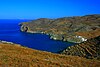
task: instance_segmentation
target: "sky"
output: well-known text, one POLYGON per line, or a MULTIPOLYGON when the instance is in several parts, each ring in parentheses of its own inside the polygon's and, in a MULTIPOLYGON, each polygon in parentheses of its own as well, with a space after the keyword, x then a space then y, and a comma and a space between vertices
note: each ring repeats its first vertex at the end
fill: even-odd
POLYGON ((45 18, 56 18, 63 17, 76 16, 80 16, 92 14, 100 14, 100 0, 0 0, 0 19, 30 19, 45 18))

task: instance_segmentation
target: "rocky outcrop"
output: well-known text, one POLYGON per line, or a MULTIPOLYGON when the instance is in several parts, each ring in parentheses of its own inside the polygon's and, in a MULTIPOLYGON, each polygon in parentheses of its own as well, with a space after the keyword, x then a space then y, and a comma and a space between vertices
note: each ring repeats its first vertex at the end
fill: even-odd
POLYGON ((99 59, 100 61, 100 36, 98 36, 98 37, 90 39, 85 42, 72 46, 69 47, 62 51, 61 54, 69 55, 78 56, 88 58, 94 59, 92 58, 99 59))
POLYGON ((0 43, 11 44, 15 45, 14 44, 13 42, 9 42, 0 40, 0 43))
POLYGON ((43 33, 51 36, 51 39, 60 40, 72 42, 76 43, 80 43, 86 41, 88 39, 96 37, 100 35, 100 15, 87 15, 85 16, 71 17, 67 17, 55 19, 52 19, 42 18, 28 22, 21 23, 21 31, 23 31, 33 33, 43 33))
POLYGON ((28 27, 22 26, 21 27, 21 31, 26 32, 28 31, 28 27))

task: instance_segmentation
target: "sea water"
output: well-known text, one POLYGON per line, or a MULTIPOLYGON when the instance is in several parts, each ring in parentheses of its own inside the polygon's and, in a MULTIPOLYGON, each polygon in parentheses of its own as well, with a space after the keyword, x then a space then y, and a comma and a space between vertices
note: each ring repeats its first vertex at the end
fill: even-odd
POLYGON ((22 45, 23 46, 28 47, 34 49, 45 51, 56 53, 63 50, 69 46, 73 45, 73 43, 60 41, 50 39, 50 36, 43 34, 34 34, 22 32, 20 30, 20 26, 18 24, 22 22, 29 21, 27 20, 20 20, 14 19, 12 20, 8 19, 10 20, 5 19, 1 19, 0 22, 0 40, 7 41, 22 45))

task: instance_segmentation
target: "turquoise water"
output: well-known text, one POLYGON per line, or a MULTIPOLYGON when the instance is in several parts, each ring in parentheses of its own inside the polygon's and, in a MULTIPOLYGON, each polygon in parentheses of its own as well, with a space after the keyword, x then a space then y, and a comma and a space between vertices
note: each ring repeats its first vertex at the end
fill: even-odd
POLYGON ((73 43, 60 41, 57 41, 50 39, 50 36, 43 34, 37 34, 25 33, 20 31, 20 27, 17 25, 21 22, 28 21, 26 20, 0 20, 0 40, 8 41, 13 42, 18 44, 22 44, 20 45, 35 49, 45 51, 56 53, 64 49, 69 46, 73 45, 73 43))

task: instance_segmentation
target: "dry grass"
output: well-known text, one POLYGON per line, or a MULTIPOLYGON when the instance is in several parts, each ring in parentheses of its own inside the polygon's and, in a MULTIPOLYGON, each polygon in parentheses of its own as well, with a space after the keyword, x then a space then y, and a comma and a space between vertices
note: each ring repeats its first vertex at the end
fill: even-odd
POLYGON ((99 36, 100 36, 100 28, 97 29, 93 31, 81 32, 76 32, 76 35, 82 36, 88 39, 93 38, 99 36))
POLYGON ((100 67, 100 61, 96 60, 91 60, 75 56, 68 56, 56 54, 46 52, 35 50, 28 48, 15 45, 6 44, 0 43, 0 67, 100 67))

